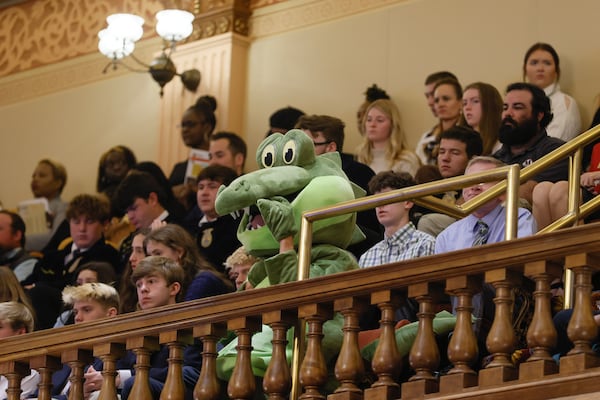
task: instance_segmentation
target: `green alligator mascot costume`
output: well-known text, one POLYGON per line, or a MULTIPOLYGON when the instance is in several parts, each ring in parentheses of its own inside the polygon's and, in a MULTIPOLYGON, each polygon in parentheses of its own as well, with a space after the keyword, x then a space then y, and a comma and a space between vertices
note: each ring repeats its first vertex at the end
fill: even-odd
MULTIPOLYGON (((364 195, 364 191, 349 181, 341 168, 341 161, 338 153, 327 153, 316 157, 312 140, 302 130, 292 130, 283 135, 278 133, 268 136, 257 149, 257 163, 261 169, 239 177, 227 187, 221 187, 216 200, 216 209, 220 216, 244 209, 244 215, 238 229, 238 238, 249 253, 263 259, 252 266, 247 280, 255 289, 296 280, 298 271, 297 247, 302 213, 306 211, 332 205, 364 195)), ((313 223, 313 244, 311 252, 310 278, 359 268, 356 259, 345 248, 350 244, 365 238, 356 225, 355 213, 330 218, 313 223)), ((272 332, 268 326, 263 326, 262 331, 253 335, 252 367, 255 377, 263 377, 271 357, 272 332)), ((340 314, 324 324, 323 352, 327 362, 331 363, 339 352, 342 341, 342 319, 340 314)), ((237 340, 233 340, 220 351, 217 360, 217 371, 220 379, 229 381, 235 362, 237 340)), ((293 329, 289 329, 288 340, 292 343, 293 329)), ((291 360, 291 343, 288 347, 288 361, 291 360)))

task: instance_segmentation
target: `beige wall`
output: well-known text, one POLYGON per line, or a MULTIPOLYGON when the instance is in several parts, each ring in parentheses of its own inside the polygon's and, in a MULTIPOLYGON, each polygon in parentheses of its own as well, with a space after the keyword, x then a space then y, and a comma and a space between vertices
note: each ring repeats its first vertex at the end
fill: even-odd
MULTIPOLYGON (((367 86, 376 83, 387 90, 399 105, 410 144, 414 146, 421 134, 435 123, 426 106, 423 94, 423 80, 428 73, 443 69, 453 71, 464 85, 476 81, 492 83, 502 92, 508 83, 521 79, 522 58, 527 48, 537 40, 552 43, 560 54, 563 73, 561 80, 563 90, 575 96, 582 111, 584 127, 588 126, 591 118, 593 98, 600 90, 597 71, 600 64, 600 42, 593 35, 600 10, 600 2, 592 0, 415 0, 401 1, 394 5, 328 22, 326 13, 334 13, 337 7, 358 5, 362 2, 324 1, 321 8, 314 6, 297 18, 305 27, 256 39, 252 45, 249 61, 249 81, 247 115, 250 146, 254 148, 265 131, 269 114, 280 106, 293 105, 309 113, 320 113, 338 116, 346 122, 346 151, 353 151, 360 139, 356 129, 355 114, 367 86), (308 25, 319 18, 324 22, 308 25)), ((304 2, 292 1, 279 6, 293 7, 304 2)))
MULTIPOLYGON (((411 145, 415 144, 420 134, 435 123, 424 102, 422 81, 429 72, 445 69, 455 72, 463 84, 479 80, 494 84, 502 91, 507 83, 520 79, 522 56, 528 46, 537 41, 547 41, 555 46, 561 57, 563 90, 575 96, 582 111, 584 127, 590 123, 593 98, 600 90, 595 73, 600 65, 600 43, 593 35, 596 15, 600 15, 600 2, 593 0, 420 0, 404 1, 293 0, 257 10, 254 17, 257 29, 248 53, 248 79, 246 88, 239 84, 239 92, 247 91, 245 115, 241 116, 250 150, 249 169, 255 168, 254 153, 267 128, 268 117, 273 110, 291 104, 309 113, 331 114, 342 118, 347 124, 347 150, 352 151, 359 141, 355 120, 355 113, 366 87, 375 83, 386 89, 399 104, 411 145)), ((94 190, 98 157, 111 145, 124 144, 132 147, 140 159, 157 159, 158 149, 160 99, 157 88, 148 76, 139 74, 109 75, 96 83, 88 83, 25 100, 6 104, 2 90, 7 79, 0 80, 0 129, 1 137, 0 200, 7 206, 14 206, 18 200, 30 197, 29 178, 37 159, 48 156, 64 161, 71 176, 65 192, 66 199, 79 192, 94 190)), ((92 75, 101 77, 100 69, 95 68, 92 75)))

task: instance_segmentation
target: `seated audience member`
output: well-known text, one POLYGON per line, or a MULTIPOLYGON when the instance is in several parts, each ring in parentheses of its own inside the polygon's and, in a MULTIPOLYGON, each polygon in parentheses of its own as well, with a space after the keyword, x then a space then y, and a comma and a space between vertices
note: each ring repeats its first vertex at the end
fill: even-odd
POLYGON ((364 120, 365 126, 365 133, 362 143, 359 147, 357 157, 358 161, 367 165, 376 173, 387 170, 393 170, 397 172, 406 172, 414 176, 420 165, 417 155, 407 147, 406 136, 401 125, 400 113, 395 103, 391 100, 379 99, 368 106, 364 120))
MULTIPOLYGON (((553 323, 557 333, 557 339, 556 346, 554 350, 558 356, 564 356, 574 347, 568 335, 568 326, 574 309, 566 309, 558 312, 553 318, 553 323)), ((600 328, 600 310, 595 309, 593 310, 594 316, 594 321, 600 328)), ((592 341, 592 345, 595 349, 600 341, 600 340, 598 333, 592 341)), ((595 350, 596 354, 597 350, 595 350)))
MULTIPOLYGON (((0 303, 0 343, 5 338, 25 334, 34 331, 34 318, 29 308, 23 304, 13 301, 0 303)), ((36 370, 31 369, 30 374, 22 378, 20 387, 21 389, 20 399, 25 399, 35 392, 40 378, 36 370)), ((0 376, 0 399, 7 399, 8 379, 4 376, 0 376)))
MULTIPOLYGON (((542 90, 535 86, 527 83, 515 83, 508 86, 504 100, 504 110, 502 116, 502 123, 499 133, 499 140, 503 145, 501 149, 494 153, 494 157, 508 165, 517 163, 523 168, 529 165, 561 146, 565 141, 547 135, 546 128, 552 119, 549 99, 542 90)), ((532 204, 532 198, 533 188, 541 181, 555 182, 567 179, 568 171, 568 159, 563 159, 540 173, 521 185, 519 191, 519 196, 532 204)))
POLYGON ((458 78, 452 73, 447 71, 438 71, 427 76, 424 83, 424 94, 428 105, 434 117, 437 117, 435 106, 434 92, 436 84, 440 81, 446 79, 452 79, 458 82, 458 78))
POLYGON ((229 279, 215 269, 200 255, 194 239, 186 230, 177 225, 169 224, 150 231, 144 241, 146 253, 150 256, 161 256, 166 257, 178 263, 183 269, 185 273, 184 279, 181 283, 183 298, 186 301, 227 293, 233 291, 233 286, 229 279))
MULTIPOLYGON (((463 175, 468 162, 472 157, 481 155, 482 151, 482 141, 481 137, 478 133, 467 127, 459 126, 455 126, 441 133, 440 138, 437 159, 437 170, 441 178, 448 178, 463 175)), ((439 213, 432 213, 428 210, 422 207, 418 207, 417 212, 422 214, 418 220, 418 229, 435 237, 444 229, 457 220, 447 215, 439 213)), ((441 195, 442 199, 450 203, 455 204, 462 202, 461 195, 461 191, 450 191, 441 195)), ((430 166, 423 166, 420 171, 432 167, 430 166)), ((425 182, 417 180, 419 184, 425 182)), ((423 175, 419 172, 418 176, 423 175)))
MULTIPOLYGON (((439 234, 436 239, 435 248, 436 254, 469 248, 481 245, 500 242, 505 240, 506 221, 506 210, 502 203, 502 195, 483 205, 468 216, 455 222, 439 234)), ((480 343, 480 355, 485 347, 485 340, 494 317, 495 307, 493 301, 495 294, 494 288, 489 284, 484 284, 483 292, 473 296, 473 315, 476 319, 474 327, 474 332, 480 343)), ((501 161, 491 157, 478 156, 470 160, 465 171, 465 175, 473 174, 500 167, 504 165, 501 161)), ((535 221, 531 213, 523 208, 518 208, 518 216, 517 237, 523 237, 533 235, 537 231, 535 221)), ((495 185, 496 182, 489 182, 463 188, 463 200, 468 201, 495 185)), ((513 323, 521 346, 525 343, 526 325, 530 320, 515 319, 513 323)), ((526 280, 521 287, 515 289, 517 298, 531 299, 530 285, 531 281, 526 280)), ((525 301, 521 302, 516 301, 515 312, 520 311, 518 305, 522 304, 524 308, 532 303, 525 301)), ((528 312, 515 314, 527 319, 533 315, 528 312)))
POLYGON ((60 293, 65 286, 75 282, 75 273, 78 266, 91 261, 104 261, 113 266, 118 274, 119 256, 117 250, 105 242, 103 232, 110 216, 110 208, 108 203, 105 199, 95 195, 82 194, 75 197, 69 204, 66 215, 69 222, 72 241, 63 248, 48 254, 36 264, 33 278, 25 283, 30 286, 29 293, 38 315, 40 329, 46 329, 53 325, 61 310, 60 293))
MULTIPOLYGON (((532 210, 533 214, 536 219, 539 229, 543 229, 566 214, 568 210, 568 202, 569 188, 568 181, 559 181, 557 182, 541 182, 536 185, 533 191, 533 205, 532 210)), ((596 140, 585 147, 582 159, 582 166, 585 172, 580 175, 581 194, 581 201, 584 203, 592 199, 600 193, 600 140, 596 140)), ((600 211, 595 211, 584 219, 585 223, 600 219, 600 211)), ((599 106, 589 129, 600 124, 600 108, 599 106)))
POLYGON ((37 259, 24 250, 26 241, 26 227, 22 218, 16 213, 5 210, 0 210, 0 265, 6 266, 10 268, 20 282, 27 280, 33 273, 37 259))
POLYGON ((96 189, 98 193, 104 193, 110 200, 119 184, 130 170, 133 169, 137 162, 136 158, 132 150, 125 146, 118 145, 111 148, 101 155, 99 162, 96 189))
MULTIPOLYGON (((115 273, 114 268, 111 264, 104 262, 97 262, 93 261, 82 265, 77 269, 76 276, 76 280, 73 286, 78 286, 90 283, 103 283, 114 287, 117 278, 115 273)), ((74 323, 74 310, 68 306, 67 309, 61 313, 54 324, 54 328, 72 324, 74 323)))
POLYGON ((238 176, 233 169, 219 165, 212 165, 203 169, 198 176, 197 204, 203 215, 196 228, 195 233, 197 244, 201 254, 217 270, 224 273, 224 264, 227 257, 241 245, 237 237, 237 232, 241 217, 235 218, 230 215, 219 216, 215 209, 215 202, 217 194, 221 185, 227 186, 238 176))
POLYGON ((210 165, 219 165, 231 168, 235 171, 238 176, 243 174, 247 153, 247 146, 245 142, 241 137, 234 133, 222 131, 213 134, 210 138, 209 145, 210 165))
MULTIPOLYGON (((67 286, 62 293, 62 299, 65 307, 72 309, 74 317, 73 323, 78 324, 118 315, 119 297, 113 286, 97 282, 91 282, 76 286, 67 286)), ((101 378, 100 374, 103 364, 100 359, 95 358, 92 364, 84 367, 84 373, 83 398, 89 399, 92 394, 97 394, 101 387, 101 378)), ((52 398, 58 400, 66 400, 73 397, 69 396, 70 385, 69 378, 71 374, 71 368, 65 363, 61 369, 52 374, 52 398)), ((117 375, 117 387, 121 378, 117 375)))
MULTIPOLYGON (((209 140, 216 126, 216 117, 215 112, 217 108, 217 99, 210 95, 203 95, 197 99, 196 103, 190 107, 183 113, 180 126, 181 128, 181 134, 184 144, 191 149, 202 150, 208 150, 209 140)), ((168 180, 175 196, 179 202, 183 205, 187 212, 195 203, 193 186, 195 182, 186 182, 186 173, 188 165, 188 158, 174 165, 173 169, 168 180)))
MULTIPOLYGON (((135 284, 141 310, 147 310, 177 303, 181 298, 185 274, 182 268, 174 261, 165 257, 150 256, 140 261, 132 274, 132 280, 135 284)), ((196 345, 190 345, 185 348, 183 362, 183 378, 185 386, 185 400, 191 400, 194 388, 199 375, 201 360, 201 349, 196 345)), ((150 377, 150 385, 153 399, 158 400, 167 377, 168 361, 168 347, 163 345, 159 351, 152 354, 150 362, 151 366, 149 373, 150 377)), ((134 383, 135 376, 125 379, 124 374, 120 374, 123 387, 121 398, 127 400, 134 383)), ((132 368, 135 361, 133 353, 128 353, 130 364, 132 368)))
POLYGON ((46 198, 49 206, 49 211, 47 216, 49 221, 49 231, 45 233, 31 233, 27 235, 25 251, 43 251, 49 244, 51 238, 58 235, 56 243, 49 245, 52 249, 65 238, 68 237, 68 226, 61 224, 65 219, 65 215, 67 203, 62 200, 60 196, 66 184, 67 178, 67 173, 65 167, 61 164, 55 161, 48 159, 42 159, 38 163, 33 173, 31 183, 31 190, 35 198, 46 198), (57 231, 62 227, 61 232, 57 231))
POLYGON ((247 280, 248 273, 253 265, 261 259, 253 256, 247 252, 243 246, 241 246, 233 252, 225 261, 225 266, 228 273, 229 279, 235 282, 236 288, 238 290, 245 290, 252 289, 252 285, 247 280))
MULTIPOLYGON (((236 172, 237 176, 243 174, 247 153, 247 146, 244 140, 234 133, 221 131, 211 135, 209 145, 209 152, 210 160, 209 165, 219 165, 230 168, 236 172)), ((197 200, 193 208, 189 211, 185 217, 182 225, 189 231, 195 234, 199 221, 203 217, 203 213, 198 206, 197 200)))
POLYGON ((373 102, 380 99, 390 99, 390 97, 384 89, 380 88, 375 84, 371 85, 373 86, 368 87, 365 93, 365 99, 358 108, 357 113, 357 123, 358 131, 362 137, 364 135, 364 121, 363 121, 367 107, 373 102))
MULTIPOLYGON (((355 160, 352 154, 343 153, 343 146, 345 137, 344 130, 345 125, 340 119, 325 115, 304 115, 297 121, 296 128, 304 131, 312 140, 314 144, 315 154, 320 155, 328 153, 338 152, 341 158, 341 165, 342 169, 350 181, 364 189, 367 194, 370 194, 368 185, 371 178, 375 175, 372 169, 368 166, 355 160)), ((382 238, 381 228, 376 218, 374 210, 368 210, 357 213, 357 223, 367 238, 363 242, 353 245, 348 248, 358 258, 369 248, 382 238)))
MULTIPOLYGON (((448 77, 436 80, 433 86, 433 112, 439 121, 432 129, 424 133, 416 146, 415 151, 420 160, 423 165, 435 165, 436 160, 437 148, 440 133, 456 125, 460 122, 460 116, 462 105, 462 89, 458 80, 454 77, 448 77)), ((428 92, 428 85, 426 85, 426 97, 428 92)))
POLYGON ((131 281, 131 275, 139 262, 146 257, 144 246, 144 241, 150 230, 150 228, 145 228, 135 232, 133 236, 131 247, 131 252, 129 258, 122 275, 121 275, 119 287, 120 305, 119 313, 121 314, 135 311, 139 309, 137 295, 135 286, 131 281))
MULTIPOLYGON (((433 254, 434 250, 435 240, 431 235, 418 231, 411 221, 410 214, 414 203, 408 200, 376 207, 377 219, 385 229, 384 239, 360 257, 359 266, 363 268, 396 262, 433 254)), ((409 174, 388 171, 379 173, 369 182, 370 190, 375 194, 383 193, 398 189, 414 186, 414 181, 409 174)))
POLYGON ((462 118, 461 125, 467 125, 476 131, 480 133, 483 143, 483 150, 482 155, 488 156, 500 149, 501 145, 498 139, 498 133, 501 123, 502 117, 503 101, 501 95, 495 87, 489 84, 481 82, 476 82, 466 86, 463 91, 462 106, 462 118))
POLYGON ((12 301, 24 304, 33 312, 33 308, 29 296, 18 281, 12 270, 5 266, 0 266, 0 302, 7 302, 12 301))
POLYGON ((523 80, 530 83, 543 90, 550 100, 552 110, 553 118, 546 128, 548 135, 566 141, 568 141, 581 133, 581 119, 577 104, 573 98, 562 91, 558 82, 560 77, 560 68, 559 57, 556 51, 550 44, 544 43, 535 43, 526 52, 523 63, 523 80))
MULTIPOLYGON (((163 186, 151 173, 139 171, 131 171, 120 184, 115 193, 114 199, 117 206, 122 212, 126 214, 130 222, 137 229, 149 228, 154 221, 163 221, 167 223, 176 223, 180 222, 180 216, 170 206, 171 204, 168 189, 163 186)), ((123 240, 120 247, 121 268, 124 268, 131 251, 131 241, 133 237, 133 232, 128 237, 123 240)))
POLYGON ((293 129, 297 122, 300 117, 306 113, 294 107, 290 106, 276 110, 269 118, 269 130, 266 135, 267 137, 273 133, 280 133, 285 134, 288 130, 293 129))
MULTIPOLYGON (((407 200, 399 202, 376 207, 377 218, 385 230, 384 239, 365 252, 359 259, 359 267, 365 268, 412 259, 434 254, 435 238, 428 234, 417 230, 411 221, 411 214, 414 203, 407 200)), ((369 183, 370 191, 375 194, 382 193, 415 185, 414 179, 408 174, 389 171, 377 173, 369 183)), ((398 320, 405 319, 412 321, 417 321, 418 304, 415 300, 410 299, 395 312, 398 320)), ((376 321, 370 321, 368 317, 362 317, 360 323, 362 328, 374 326, 376 321)), ((373 310, 372 315, 378 317, 378 310, 373 310)))

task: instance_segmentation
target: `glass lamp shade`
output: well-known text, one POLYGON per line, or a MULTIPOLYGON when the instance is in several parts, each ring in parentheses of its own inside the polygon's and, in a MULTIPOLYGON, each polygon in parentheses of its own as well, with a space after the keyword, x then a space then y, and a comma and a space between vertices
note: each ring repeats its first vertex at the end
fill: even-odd
POLYGON ((98 34, 99 39, 98 48, 101 53, 107 57, 114 60, 123 58, 131 54, 135 47, 135 43, 117 36, 108 29, 103 29, 98 34))
POLYGON ((173 9, 159 11, 156 15, 157 20, 156 29, 157 33, 164 39, 171 42, 174 42, 183 40, 190 36, 193 30, 192 23, 194 19, 194 15, 191 13, 186 11, 173 9))
POLYGON ((136 15, 132 14, 118 13, 120 14, 113 14, 107 17, 108 29, 113 35, 119 38, 124 39, 127 41, 136 42, 143 36, 143 29, 144 19, 136 15))

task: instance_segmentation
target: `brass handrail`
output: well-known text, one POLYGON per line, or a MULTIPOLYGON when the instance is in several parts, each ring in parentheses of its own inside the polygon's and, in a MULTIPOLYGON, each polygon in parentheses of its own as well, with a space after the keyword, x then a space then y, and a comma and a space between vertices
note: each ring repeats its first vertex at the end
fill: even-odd
MULTIPOLYGON (((522 169, 517 164, 465 176, 453 177, 344 202, 331 206, 304 212, 301 221, 298 255, 298 280, 309 279, 310 252, 312 241, 312 223, 318 220, 353 212, 362 211, 383 205, 406 200, 411 200, 434 211, 441 212, 457 218, 464 217, 492 199, 506 192, 506 225, 505 240, 516 238, 519 184, 528 180, 558 161, 569 156, 569 174, 568 213, 537 233, 551 232, 571 224, 575 225, 579 219, 588 215, 600 206, 600 195, 584 204, 580 204, 580 191, 581 159, 583 147, 600 137, 600 125, 597 125, 522 169), (452 190, 460 189, 469 185, 498 180, 505 178, 489 189, 461 205, 453 205, 437 198, 432 195, 452 190)), ((298 395, 299 387, 296 381, 300 363, 300 355, 303 345, 302 340, 296 340, 294 344, 293 375, 294 379, 292 393, 298 395)), ((565 273, 565 308, 570 307, 572 296, 572 273, 568 269, 565 273)), ((302 322, 296 332, 304 332, 302 322)))

